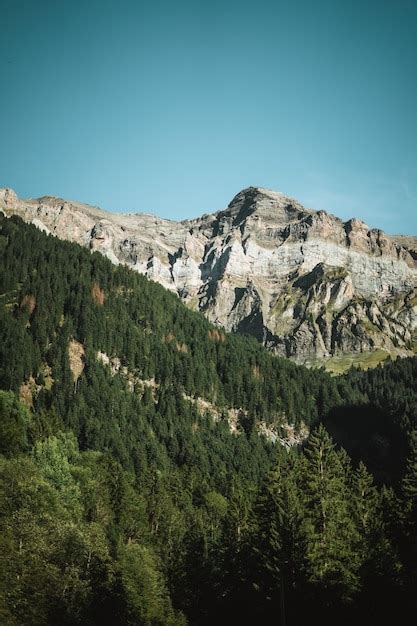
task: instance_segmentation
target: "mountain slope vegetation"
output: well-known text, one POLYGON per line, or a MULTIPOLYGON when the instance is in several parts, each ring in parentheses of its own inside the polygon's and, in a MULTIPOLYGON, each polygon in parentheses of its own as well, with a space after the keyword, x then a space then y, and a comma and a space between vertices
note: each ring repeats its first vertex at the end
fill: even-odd
POLYGON ((417 426, 416 359, 401 359, 369 372, 352 371, 333 379, 324 370, 311 370, 270 354, 252 338, 224 333, 184 306, 177 297, 138 274, 76 244, 61 241, 16 218, 0 217, 0 522, 0 619, 5 625, 145 624, 282 623, 301 624, 319 614, 322 623, 371 623, 390 619, 393 600, 406 610, 413 606, 416 580, 415 549, 417 474, 417 426))

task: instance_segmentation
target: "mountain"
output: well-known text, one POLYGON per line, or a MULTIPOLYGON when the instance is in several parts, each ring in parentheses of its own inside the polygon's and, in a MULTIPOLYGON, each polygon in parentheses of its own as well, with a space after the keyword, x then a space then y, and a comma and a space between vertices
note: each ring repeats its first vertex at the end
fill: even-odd
POLYGON ((0 624, 7 626, 134 626, 207 626, 211 624, 276 624, 285 600, 288 623, 359 624, 405 622, 415 607, 416 570, 417 398, 417 358, 398 359, 369 371, 354 370, 334 378, 321 369, 309 369, 269 352, 251 337, 222 331, 157 283, 80 245, 52 237, 17 217, 0 216, 0 624))
POLYGON ((371 229, 357 218, 345 222, 327 212, 310 210, 283 194, 260 188, 251 187, 238 193, 224 210, 195 219, 176 222, 145 214, 113 214, 94 207, 53 197, 44 197, 34 200, 22 200, 10 189, 0 189, 0 207, 6 215, 16 215, 57 236, 99 251, 116 263, 123 263, 173 291, 191 308, 202 312, 211 322, 228 330, 252 335, 273 352, 303 362, 324 361, 332 357, 343 358, 349 355, 382 359, 388 355, 412 355, 417 344, 417 237, 389 236, 378 229, 371 229))

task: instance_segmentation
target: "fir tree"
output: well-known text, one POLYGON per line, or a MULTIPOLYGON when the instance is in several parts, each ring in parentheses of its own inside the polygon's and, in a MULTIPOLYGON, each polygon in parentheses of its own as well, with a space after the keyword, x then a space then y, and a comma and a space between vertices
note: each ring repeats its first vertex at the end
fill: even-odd
POLYGON ((325 428, 321 425, 310 437, 305 452, 306 461, 302 480, 305 502, 303 525, 303 534, 306 547, 304 570, 307 580, 315 586, 323 602, 330 605, 334 602, 352 600, 359 587, 359 574, 360 559, 357 551, 358 539, 358 532, 349 509, 350 498, 345 454, 337 452, 325 428))

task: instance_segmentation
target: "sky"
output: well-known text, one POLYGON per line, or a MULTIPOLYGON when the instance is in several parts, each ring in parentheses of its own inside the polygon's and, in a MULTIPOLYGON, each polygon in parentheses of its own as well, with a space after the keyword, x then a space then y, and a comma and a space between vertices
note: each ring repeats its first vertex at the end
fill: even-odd
POLYGON ((193 0, 0 0, 0 187, 12 187, 22 198, 50 195, 86 202, 114 211, 154 213, 172 219, 189 218, 224 208, 238 191, 252 185, 284 192, 311 208, 324 209, 346 219, 355 216, 390 233, 417 234, 417 0, 193 0))

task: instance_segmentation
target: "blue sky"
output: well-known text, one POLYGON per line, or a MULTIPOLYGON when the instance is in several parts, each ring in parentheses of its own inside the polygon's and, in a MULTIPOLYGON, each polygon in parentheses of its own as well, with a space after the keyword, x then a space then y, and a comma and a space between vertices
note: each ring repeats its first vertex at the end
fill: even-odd
POLYGON ((95 204, 111 210, 152 212, 176 220, 223 208, 239 190, 250 185, 267 187, 287 193, 313 208, 323 208, 346 219, 354 215, 389 232, 417 233, 417 0, 356 0, 228 1, 52 0, 0 0, 0 139, 0 186, 12 186, 20 196, 58 195, 95 204))

